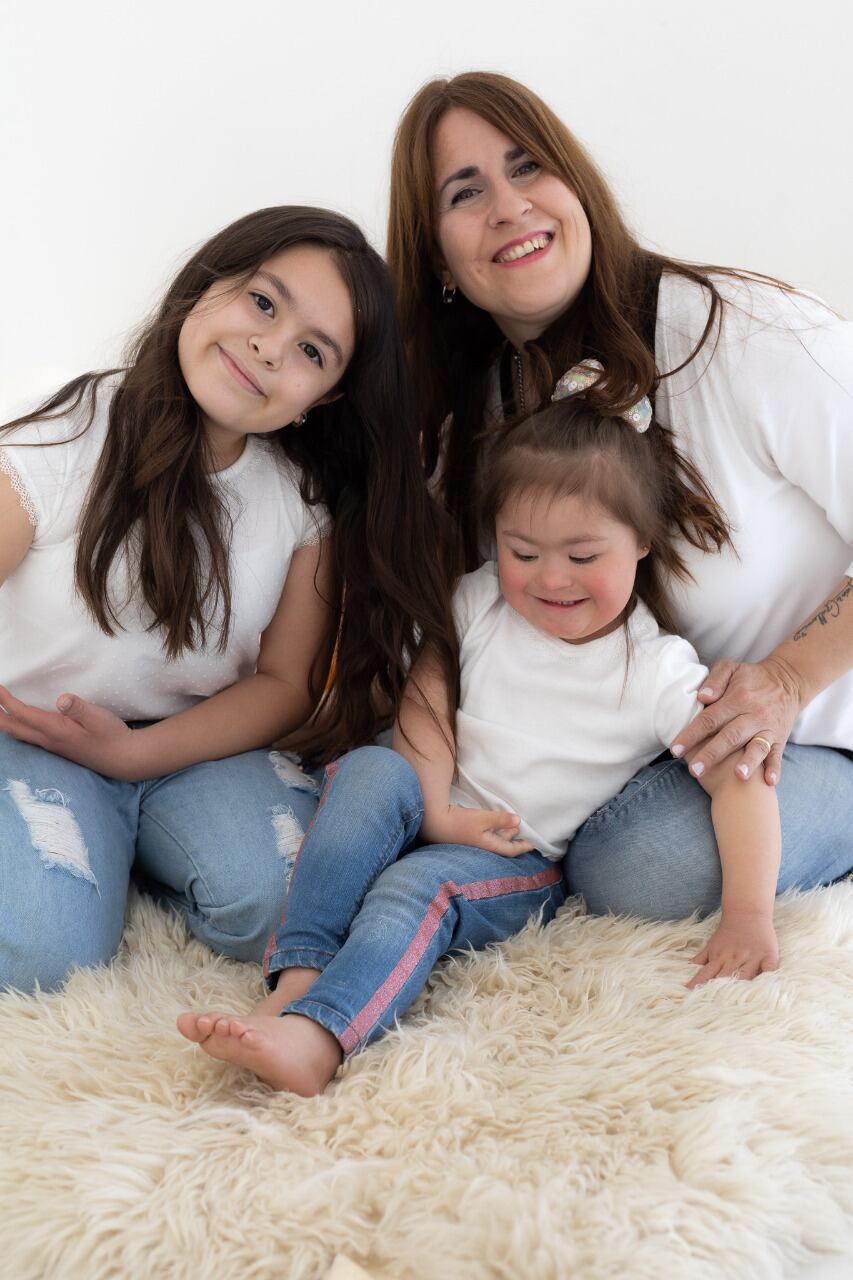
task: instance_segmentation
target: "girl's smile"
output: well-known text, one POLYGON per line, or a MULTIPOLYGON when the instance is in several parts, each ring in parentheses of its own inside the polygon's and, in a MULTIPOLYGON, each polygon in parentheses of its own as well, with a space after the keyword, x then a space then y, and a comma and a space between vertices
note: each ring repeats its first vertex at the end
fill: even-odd
POLYGON ((297 244, 266 260, 248 281, 224 280, 207 290, 184 321, 178 340, 178 357, 184 379, 203 416, 204 426, 217 469, 229 466, 241 455, 247 434, 262 434, 281 429, 334 394, 355 348, 353 309, 349 290, 329 250, 312 244, 297 244))
POLYGON ((497 515, 496 528, 498 569, 502 592, 508 604, 534 627, 558 639, 577 644, 600 638, 619 627, 634 590, 637 561, 648 553, 648 547, 641 546, 634 530, 616 519, 602 507, 578 495, 559 496, 539 491, 515 494, 497 515))

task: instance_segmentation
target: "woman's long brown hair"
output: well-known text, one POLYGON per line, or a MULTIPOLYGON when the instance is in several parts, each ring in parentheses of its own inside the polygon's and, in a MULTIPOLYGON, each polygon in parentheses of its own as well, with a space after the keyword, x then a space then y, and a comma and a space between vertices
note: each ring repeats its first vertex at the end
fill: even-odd
MULTIPOLYGON (((112 635, 119 624, 107 582, 115 557, 127 553, 135 576, 135 589, 162 635, 165 659, 208 645, 227 646, 232 613, 227 512, 205 468, 205 438, 200 414, 178 366, 177 343, 182 324, 203 293, 219 281, 248 279, 264 261, 292 245, 311 244, 327 248, 351 294, 356 348, 339 386, 341 398, 312 410, 302 430, 282 429, 272 437, 285 456, 301 467, 301 492, 306 503, 325 503, 333 519, 332 554, 335 576, 332 628, 310 678, 313 694, 321 695, 333 647, 336 652, 334 685, 316 718, 293 742, 303 752, 322 762, 371 739, 398 708, 410 663, 425 647, 434 652, 452 690, 456 684, 458 662, 445 566, 443 522, 424 485, 411 393, 390 278, 384 263, 353 222, 335 213, 306 206, 268 207, 236 221, 206 243, 179 272, 129 354, 110 405, 107 439, 81 515, 75 570, 75 586, 101 630, 112 635)), ((98 389, 107 373, 87 373, 67 384, 32 413, 3 429, 81 411, 81 433, 92 423, 98 389)))
MULTIPOLYGON (((662 271, 675 272, 703 286, 710 300, 707 322, 689 363, 713 334, 718 337, 723 301, 709 273, 765 279, 755 273, 685 263, 644 249, 628 229, 603 176, 579 142, 546 104, 518 82, 495 73, 472 72, 427 83, 416 95, 401 118, 393 151, 387 257, 396 285, 405 344, 414 379, 426 470, 432 476, 443 450, 442 486, 444 501, 459 530, 466 567, 478 564, 478 517, 472 497, 490 372, 506 340, 490 316, 458 293, 452 306, 442 306, 432 148, 437 123, 452 107, 471 110, 514 141, 548 171, 560 177, 577 196, 588 218, 592 239, 592 265, 579 299, 535 341, 524 345, 533 365, 535 384, 526 399, 531 410, 546 401, 557 377, 584 358, 595 357, 605 365, 606 374, 590 393, 589 402, 599 413, 620 413, 677 370, 658 371, 646 333, 654 332, 655 285, 662 271)), ((708 494, 698 473, 686 463, 692 483, 708 494)))

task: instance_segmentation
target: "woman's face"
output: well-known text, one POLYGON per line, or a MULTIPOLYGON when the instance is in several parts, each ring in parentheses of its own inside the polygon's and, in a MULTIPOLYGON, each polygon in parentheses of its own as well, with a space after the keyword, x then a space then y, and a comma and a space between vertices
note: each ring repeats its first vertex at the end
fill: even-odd
POLYGON ((438 271, 443 284, 458 288, 472 303, 488 312, 515 346, 537 337, 575 301, 585 282, 591 265, 591 234, 587 217, 576 195, 560 178, 545 171, 512 140, 472 111, 454 107, 441 118, 434 135, 433 158, 438 240, 442 258, 438 271))
POLYGON ((208 437, 219 467, 239 456, 246 434, 269 433, 286 425, 333 394, 354 351, 353 309, 349 291, 329 250, 313 245, 295 245, 265 261, 250 280, 236 288, 233 280, 221 282, 207 290, 182 324, 178 344, 179 365, 190 392, 200 409, 208 437))

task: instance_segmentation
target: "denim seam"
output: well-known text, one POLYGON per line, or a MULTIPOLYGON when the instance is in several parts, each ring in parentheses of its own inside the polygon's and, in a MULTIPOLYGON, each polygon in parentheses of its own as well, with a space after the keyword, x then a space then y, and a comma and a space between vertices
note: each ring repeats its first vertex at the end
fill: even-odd
MULTIPOLYGON (((339 1040, 349 1024, 347 1018, 338 1011, 311 997, 309 992, 305 996, 299 997, 283 1008, 278 1016, 284 1016, 291 1013, 308 1017, 323 1027, 339 1040)), ((350 1056, 345 1053, 345 1057, 350 1056)))
POLYGON ((617 814, 622 808, 638 799, 647 789, 669 775, 673 770, 683 767, 683 762, 675 758, 667 764, 644 782, 636 785, 631 789, 630 794, 615 797, 590 816, 583 825, 597 823, 617 814))
POLYGON ((338 953, 317 948, 297 947, 276 949, 268 958, 267 967, 269 972, 279 972, 287 968, 300 967, 318 968, 322 969, 338 953), (321 959, 325 962, 321 965, 305 962, 308 957, 321 959))
MULTIPOLYGON (((204 886, 208 894, 212 896, 210 887, 202 871, 197 864, 196 860, 179 839, 153 814, 146 813, 146 818, 170 839, 183 853, 194 872, 204 886)), ((187 900, 172 886, 163 886, 172 892, 182 903, 187 900)), ((200 904, 196 901, 194 905, 196 909, 206 922, 210 923, 209 918, 203 911, 200 904)), ((169 892, 163 895, 169 897, 169 892)), ((158 881, 158 885, 162 883, 158 881)))

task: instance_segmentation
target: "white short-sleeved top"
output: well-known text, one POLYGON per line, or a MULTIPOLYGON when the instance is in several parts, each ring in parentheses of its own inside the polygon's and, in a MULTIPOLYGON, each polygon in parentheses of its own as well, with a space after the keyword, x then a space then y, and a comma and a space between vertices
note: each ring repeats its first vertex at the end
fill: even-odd
POLYGON ((31 423, 0 439, 0 469, 8 473, 35 530, 32 545, 21 564, 0 588, 0 666, 5 684, 22 700, 50 710, 59 694, 68 690, 109 709, 126 720, 158 719, 181 711, 255 671, 261 636, 276 610, 295 549, 318 541, 329 525, 325 508, 308 506, 299 495, 299 469, 287 461, 271 440, 250 435, 240 459, 217 476, 233 526, 229 560, 232 594, 232 628, 225 653, 216 650, 216 631, 205 649, 167 661, 160 632, 147 630, 147 612, 137 599, 128 599, 128 571, 123 556, 114 560, 110 584, 122 629, 110 638, 97 627, 75 591, 73 577, 80 514, 106 437, 109 403, 118 378, 100 384, 93 424, 73 441, 87 417, 88 396, 77 413, 57 420, 31 423), (37 447, 49 441, 63 441, 49 447, 37 447))
MULTIPOLYGON (((853 575, 853 323, 841 320, 815 297, 786 293, 773 286, 718 276, 714 279, 726 302, 722 329, 684 369, 661 382, 656 398, 656 416, 673 430, 680 448, 697 466, 726 513, 733 530, 734 551, 707 555, 685 544, 680 547, 694 581, 671 584, 680 629, 710 666, 720 656, 757 662, 799 628, 845 575, 853 575)), ((656 362, 661 373, 675 368, 687 359, 701 337, 710 307, 706 290, 683 277, 665 273, 660 284, 656 334, 656 362)), ((791 735, 794 742, 853 748, 853 670, 816 697, 802 712, 791 735)))
POLYGON ((450 802, 468 807, 511 810, 522 819, 520 833, 548 858, 562 858, 572 835, 588 816, 618 792, 637 771, 659 754, 700 708, 695 695, 707 673, 688 641, 661 632, 646 606, 639 604, 630 618, 631 650, 628 666, 625 628, 583 645, 570 644, 537 630, 508 605, 501 594, 495 563, 489 562, 462 579, 453 601, 460 642, 461 689, 457 723, 457 775, 450 802))

